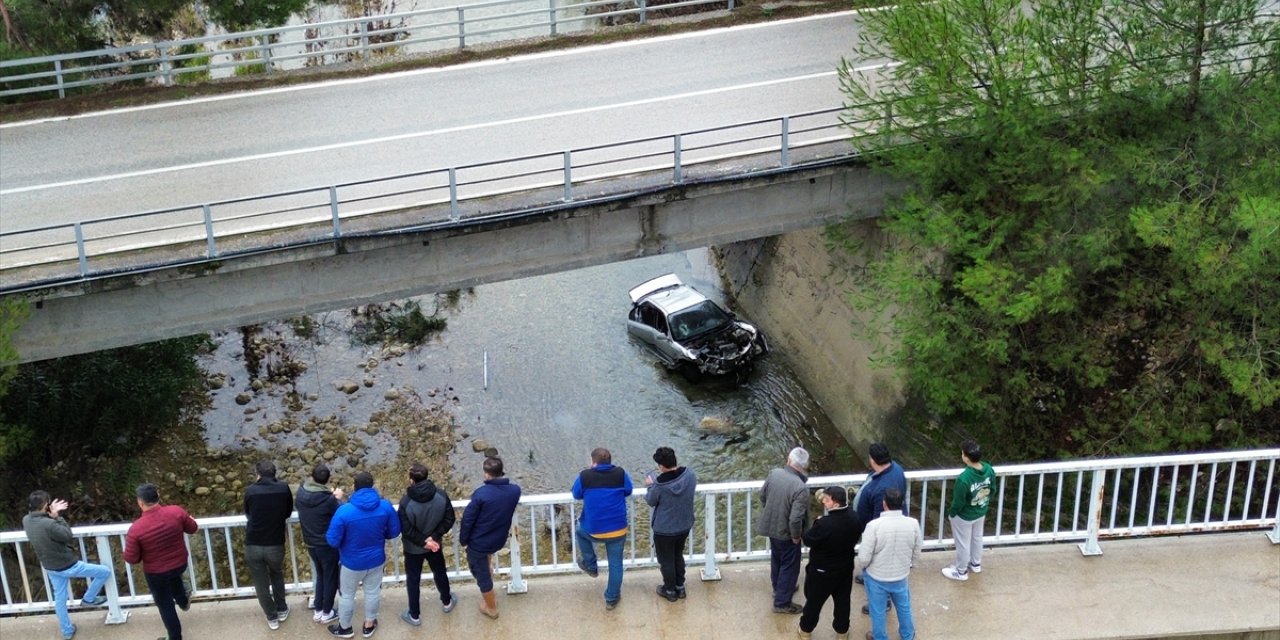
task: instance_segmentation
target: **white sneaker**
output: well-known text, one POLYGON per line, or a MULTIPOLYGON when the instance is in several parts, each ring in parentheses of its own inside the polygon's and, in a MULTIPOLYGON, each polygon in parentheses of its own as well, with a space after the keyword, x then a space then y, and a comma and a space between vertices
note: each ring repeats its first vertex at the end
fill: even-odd
POLYGON ((322 612, 317 620, 317 622, 324 624, 338 620, 339 617, 336 611, 330 610, 332 611, 322 612))
POLYGON ((270 629, 274 630, 278 630, 280 626, 279 620, 273 619, 267 619, 267 625, 270 629))
POLYGON ((323 617, 325 612, 318 610, 316 610, 313 615, 313 622, 320 623, 323 617))
POLYGON ((975 564, 969 563, 968 570, 974 573, 982 573, 982 568, 981 564, 975 564))
POLYGON ((968 577, 967 573, 962 573, 958 572, 952 567, 948 566, 941 570, 942 575, 950 579, 960 581, 967 581, 968 577))

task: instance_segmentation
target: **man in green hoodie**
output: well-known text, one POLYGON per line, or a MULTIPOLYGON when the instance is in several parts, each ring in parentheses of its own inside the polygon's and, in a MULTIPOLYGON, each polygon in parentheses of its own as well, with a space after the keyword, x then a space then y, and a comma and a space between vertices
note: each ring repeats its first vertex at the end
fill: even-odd
POLYGON ((965 468, 956 480, 948 513, 956 546, 956 557, 954 565, 942 568, 942 574, 949 579, 960 581, 968 581, 970 571, 980 574, 983 546, 983 530, 996 475, 990 464, 982 460, 982 452, 977 442, 967 439, 961 446, 961 455, 965 468))

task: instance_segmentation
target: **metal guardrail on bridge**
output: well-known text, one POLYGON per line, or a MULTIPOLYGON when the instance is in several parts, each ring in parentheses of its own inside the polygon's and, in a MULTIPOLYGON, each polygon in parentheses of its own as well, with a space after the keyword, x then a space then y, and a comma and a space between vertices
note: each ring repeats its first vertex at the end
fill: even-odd
MULTIPOLYGON (((1100 541, 1124 537, 1269 529, 1270 540, 1280 544, 1280 479, 1277 475, 1280 449, 997 466, 998 488, 986 525, 986 546, 1079 541, 1084 555, 1101 555, 1100 541)), ((527 591, 526 575, 575 572, 577 505, 568 493, 524 496, 518 509, 509 546, 499 555, 497 572, 507 575, 510 594, 527 591)), ((695 503, 700 516, 691 534, 690 563, 700 563, 702 580, 720 580, 719 563, 768 558, 767 541, 753 533, 754 508, 762 481, 699 484, 695 503)), ((189 578, 195 598, 219 599, 254 595, 243 562, 244 516, 199 519, 200 531, 188 537, 189 578)), ((151 604, 137 570, 120 559, 128 523, 74 528, 82 559, 114 567, 116 580, 108 582, 108 622, 124 622, 124 607, 151 604)), ((0 533, 0 578, 4 595, 0 615, 52 611, 49 583, 22 531, 0 533)), ((922 524, 926 549, 942 549, 952 544, 943 525, 956 469, 908 472, 910 511, 922 524)), ((655 566, 642 487, 632 497, 625 566, 655 566)), ((295 517, 288 530, 287 591, 300 592, 310 588, 310 568, 295 517)), ((448 535, 450 579, 469 579, 463 553, 454 534, 448 535)), ((810 488, 840 485, 854 490, 866 482, 866 474, 809 478, 810 488)), ((385 584, 404 581, 399 541, 391 541, 385 584)), ((468 501, 454 501, 455 509, 464 509, 468 501)))
MULTIPOLYGON (((107 275, 218 261, 239 254, 340 240, 345 237, 395 233, 483 221, 486 217, 519 215, 569 203, 583 204, 702 178, 729 175, 740 177, 851 156, 854 124, 843 118, 839 107, 686 132, 385 177, 0 233, 0 294, 86 280, 107 275), (412 219, 379 220, 380 214, 414 210, 412 219)), ((874 130, 877 121, 861 123, 864 132, 874 130)))
POLYGON ((189 77, 199 79, 208 75, 234 75, 344 63, 392 51, 432 52, 454 48, 462 50, 475 43, 558 35, 567 30, 635 21, 642 24, 669 11, 695 7, 735 9, 735 0, 682 0, 659 4, 648 0, 592 0, 581 2, 554 0, 493 0, 470 4, 327 21, 55 55, 0 61, 0 98, 28 94, 54 94, 65 99, 68 89, 123 83, 151 82, 171 86, 189 77))

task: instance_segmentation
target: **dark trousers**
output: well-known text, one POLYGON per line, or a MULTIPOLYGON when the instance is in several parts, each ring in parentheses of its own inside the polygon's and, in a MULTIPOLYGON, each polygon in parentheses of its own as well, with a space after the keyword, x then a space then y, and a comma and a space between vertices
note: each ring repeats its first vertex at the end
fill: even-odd
POLYGON ((184 608, 189 606, 189 599, 183 579, 183 575, 187 569, 185 565, 179 568, 164 573, 144 573, 145 579, 166 630, 168 640, 182 640, 182 627, 175 606, 184 608))
POLYGON ((770 538, 771 562, 771 583, 773 591, 773 607, 784 607, 791 603, 799 576, 801 557, 801 545, 793 542, 789 539, 770 538))
POLYGON ((837 634, 847 634, 850 628, 851 594, 853 579, 852 566, 836 569, 816 568, 811 562, 806 568, 806 580, 804 590, 806 600, 799 624, 801 631, 812 632, 816 627, 820 612, 828 598, 834 599, 833 628, 837 634))
POLYGON ((685 562, 684 549, 690 531, 686 531, 677 535, 653 534, 655 553, 660 566, 664 589, 669 592, 685 585, 685 562))
POLYGON ((338 550, 325 545, 324 547, 308 547, 309 555, 315 567, 313 607, 315 611, 326 612, 334 611, 334 606, 339 584, 340 565, 338 550))
POLYGON ((259 604, 268 620, 278 620, 278 612, 285 611, 289 608, 285 599, 284 578, 282 567, 284 555, 284 546, 246 545, 245 552, 246 562, 251 575, 259 604))
POLYGON ((451 600, 451 594, 449 582, 443 551, 433 552, 428 551, 424 554, 415 554, 405 553, 404 558, 407 577, 407 593, 410 615, 415 618, 420 617, 420 586, 424 559, 431 570, 434 582, 443 605, 448 605, 451 600))

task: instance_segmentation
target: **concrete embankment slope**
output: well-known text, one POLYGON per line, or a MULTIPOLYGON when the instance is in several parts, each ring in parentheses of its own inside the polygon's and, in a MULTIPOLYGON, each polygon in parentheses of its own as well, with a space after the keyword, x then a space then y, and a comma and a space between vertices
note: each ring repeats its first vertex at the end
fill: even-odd
MULTIPOLYGON (((1084 558, 1073 544, 989 549, 983 572, 960 584, 938 574, 952 556, 947 552, 927 553, 910 578, 920 640, 1079 640, 1173 638, 1223 638, 1235 640, 1280 640, 1280 549, 1259 532, 1103 542, 1104 556, 1084 558)), ((656 569, 627 572, 621 605, 614 611, 603 610, 604 577, 593 580, 581 574, 531 578, 527 595, 499 596, 501 619, 491 622, 474 611, 479 599, 473 582, 456 584, 461 600, 454 613, 442 614, 434 590, 423 590, 423 627, 411 628, 397 618, 406 605, 403 588, 384 588, 377 639, 398 640, 416 638, 553 638, 557 640, 754 639, 794 638, 797 617, 771 613, 767 562, 722 564, 723 581, 702 583, 691 566, 688 599, 672 604, 652 593, 660 579, 656 569)), ((301 607, 303 596, 291 597, 296 612, 278 631, 269 631, 255 600, 197 601, 183 617, 185 638, 298 640, 330 637, 301 607)), ((154 607, 134 609, 128 624, 106 627, 101 612, 73 613, 83 640, 149 640, 164 634, 154 607)), ((55 638, 57 626, 51 616, 0 619, 0 639, 55 638)), ((860 640, 869 628, 869 619, 856 613, 864 598, 855 588, 852 638, 860 640)), ((813 637, 822 640, 834 639, 829 604, 813 637)))

